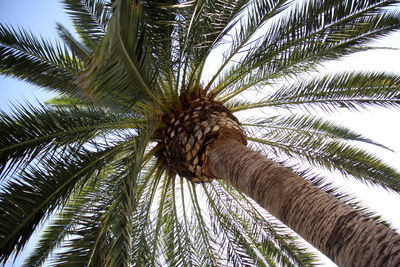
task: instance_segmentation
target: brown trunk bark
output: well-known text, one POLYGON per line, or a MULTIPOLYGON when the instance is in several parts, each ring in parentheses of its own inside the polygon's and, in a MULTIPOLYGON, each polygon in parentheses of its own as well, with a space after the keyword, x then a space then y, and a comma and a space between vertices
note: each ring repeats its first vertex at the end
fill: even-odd
POLYGON ((236 188, 253 199, 270 213, 284 223, 340 266, 400 266, 400 235, 386 226, 360 214, 354 209, 337 200, 286 168, 273 162, 248 148, 234 139, 218 139, 208 146, 209 155, 206 164, 207 172, 216 177, 226 180, 236 188))

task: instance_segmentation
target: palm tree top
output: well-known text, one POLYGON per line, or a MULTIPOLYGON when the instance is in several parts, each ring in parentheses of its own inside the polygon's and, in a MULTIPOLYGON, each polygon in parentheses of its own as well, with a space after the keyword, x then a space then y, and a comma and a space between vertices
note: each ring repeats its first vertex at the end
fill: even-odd
POLYGON ((280 162, 290 159, 292 169, 321 189, 350 205, 357 206, 356 202, 312 174, 320 168, 340 172, 346 176, 399 193, 400 189, 400 173, 356 145, 362 142, 384 147, 365 136, 316 115, 320 110, 336 111, 340 108, 355 110, 374 106, 399 107, 400 77, 398 73, 350 71, 315 75, 321 64, 361 51, 372 49, 370 42, 400 29, 400 14, 394 6, 399 1, 355 1, 219 0, 207 1, 63 0, 62 4, 72 20, 75 33, 58 23, 59 41, 53 43, 14 26, 0 24, 0 73, 41 87, 60 95, 47 104, 15 106, 10 114, 2 113, 0 120, 0 174, 2 178, 0 201, 0 261, 4 262, 14 253, 20 253, 36 228, 46 223, 47 227, 26 264, 35 266, 43 264, 49 257, 57 264, 105 266, 112 265, 193 265, 216 266, 227 264, 246 265, 307 265, 315 262, 315 256, 297 244, 297 238, 291 231, 230 184, 213 176, 207 168, 208 144, 230 137, 280 162), (253 110, 264 111, 263 116, 253 116, 253 110), (300 172, 306 164, 310 171, 300 172))

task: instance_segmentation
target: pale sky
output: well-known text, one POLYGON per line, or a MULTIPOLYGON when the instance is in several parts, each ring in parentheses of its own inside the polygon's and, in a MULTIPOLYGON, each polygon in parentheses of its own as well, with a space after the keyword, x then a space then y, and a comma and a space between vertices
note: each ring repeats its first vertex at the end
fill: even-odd
MULTIPOLYGON (((399 122, 400 114, 400 109, 391 109, 376 108, 360 112, 344 111, 339 114, 328 115, 330 119, 334 120, 360 133, 369 138, 393 149, 395 153, 376 147, 367 145, 362 146, 380 157, 391 166, 400 169, 400 126, 399 122)), ((61 22, 71 29, 70 24, 58 1, 50 0, 33 1, 29 0, 0 0, 0 22, 29 29, 35 34, 40 34, 47 38, 54 39, 55 32, 55 21, 61 22)), ((337 174, 330 174, 338 183, 344 185, 349 192, 353 193, 361 200, 392 223, 396 228, 400 230, 400 195, 389 193, 383 189, 366 186, 356 181, 344 180, 337 174)), ((376 50, 357 54, 347 58, 341 62, 326 63, 326 68, 320 71, 340 71, 353 69, 400 72, 400 50, 376 50)), ((44 94, 42 90, 13 79, 0 77, 0 109, 8 111, 10 103, 20 103, 25 99, 31 100, 36 98, 41 101, 49 98, 49 94, 44 94)), ((400 49, 400 33, 396 33, 374 44, 383 47, 391 47, 400 49)), ((14 266, 20 266, 22 262, 18 260, 14 266)), ((328 262, 323 266, 330 266, 328 262)), ((12 266, 11 263, 5 266, 12 266)))

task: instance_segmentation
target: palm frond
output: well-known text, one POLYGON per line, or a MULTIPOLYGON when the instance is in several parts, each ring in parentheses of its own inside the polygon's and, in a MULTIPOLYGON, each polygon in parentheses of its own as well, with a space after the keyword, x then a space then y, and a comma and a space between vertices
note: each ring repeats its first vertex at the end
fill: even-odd
MULTIPOLYGON (((115 221, 120 219, 116 216, 119 210, 118 200, 118 196, 120 192, 115 190, 115 187, 121 185, 121 177, 127 174, 127 169, 125 165, 126 159, 130 157, 131 148, 135 146, 133 144, 126 148, 124 153, 120 154, 114 162, 108 165, 106 169, 102 172, 93 184, 88 184, 87 188, 91 191, 85 200, 85 204, 73 218, 74 227, 69 232, 62 245, 63 249, 50 258, 53 264, 64 266, 75 266, 79 265, 96 266, 101 266, 108 265, 116 259, 110 257, 108 248, 112 245, 114 235, 113 228, 115 221)), ((78 193, 81 198, 85 188, 78 193)), ((38 248, 41 249, 46 248, 46 246, 38 248)))
MULTIPOLYGON (((244 195, 222 181, 216 183, 212 183, 210 193, 213 201, 219 204, 214 205, 223 212, 225 217, 225 231, 230 232, 236 227, 236 233, 232 235, 235 238, 242 236, 247 240, 241 243, 245 253, 244 257, 251 255, 251 259, 257 261, 252 265, 272 265, 281 264, 285 266, 309 265, 314 259, 311 253, 301 247, 292 233, 282 225, 281 225, 268 214, 256 207, 257 205, 245 197, 244 195)), ((220 214, 215 217, 219 218, 220 214)))
POLYGON ((371 106, 392 107, 399 107, 400 101, 400 76, 395 74, 381 73, 369 73, 347 72, 345 73, 327 74, 323 76, 307 78, 298 81, 290 82, 290 84, 283 84, 278 90, 272 90, 268 93, 264 100, 257 103, 244 102, 234 107, 233 111, 264 107, 278 107, 287 108, 299 106, 306 110, 314 108, 321 108, 325 111, 333 111, 342 108, 354 110, 371 106))
MULTIPOLYGON (((278 15, 288 7, 290 1, 286 0, 264 0, 260 1, 253 1, 246 5, 242 13, 236 28, 235 27, 229 31, 229 35, 233 36, 226 41, 231 43, 231 44, 223 59, 222 64, 208 83, 206 89, 210 89, 214 82, 220 75, 225 68, 237 57, 249 48, 248 45, 253 43, 255 38, 257 41, 256 32, 270 19, 278 15)), ((217 88, 213 88, 213 93, 218 92, 217 88)), ((219 81, 218 84, 221 85, 224 81, 219 81)))
POLYGON ((75 226, 76 230, 69 232, 70 236, 63 244, 64 249, 60 252, 56 253, 51 262, 52 264, 56 264, 58 266, 80 266, 84 265, 89 266, 104 266, 106 262, 105 254, 110 243, 110 237, 105 234, 102 227, 101 222, 105 205, 107 205, 107 197, 103 195, 103 198, 97 198, 96 201, 91 201, 84 211, 82 211, 76 219, 77 225, 75 226))
POLYGON ((112 10, 110 1, 106 0, 80 0, 76 1, 72 0, 63 0, 64 7, 69 15, 71 16, 75 29, 86 46, 92 50, 94 50, 104 36, 107 29, 108 22, 110 19, 112 10))
POLYGON ((261 138, 248 137, 249 140, 261 144, 262 148, 278 157, 290 157, 305 160, 312 165, 319 166, 328 170, 336 170, 346 176, 351 176, 367 184, 380 186, 386 189, 391 189, 398 192, 400 189, 400 173, 393 168, 388 166, 375 156, 363 150, 336 140, 331 141, 321 140, 315 138, 302 135, 291 134, 271 140, 268 135, 261 138))
POLYGON ((148 260, 150 266, 160 265, 160 260, 163 256, 164 251, 160 251, 162 243, 160 240, 163 236, 163 229, 165 228, 165 224, 169 221, 165 217, 165 212, 172 211, 170 210, 171 206, 170 204, 171 202, 171 187, 170 185, 173 181, 171 176, 165 176, 162 185, 160 189, 160 194, 158 206, 154 216, 154 225, 150 250, 150 256, 148 260))
POLYGON ((130 128, 135 124, 129 115, 110 112, 99 108, 93 107, 81 108, 78 106, 71 106, 67 109, 55 108, 48 108, 43 106, 35 107, 28 105, 25 107, 21 106, 15 109, 14 114, 10 115, 2 113, 0 119, 1 148, 0 151, 0 171, 5 175, 27 165, 34 160, 46 155, 48 156, 59 149, 65 147, 69 144, 83 144, 100 135, 109 132, 118 133, 114 130, 118 128, 130 128))
POLYGON ((307 71, 312 71, 321 63, 327 60, 332 60, 356 52, 368 49, 365 45, 368 41, 384 36, 400 27, 400 13, 396 12, 382 14, 378 11, 392 5, 397 1, 370 1, 366 2, 352 1, 331 1, 327 4, 323 1, 309 1, 293 7, 276 20, 266 24, 266 29, 263 29, 263 36, 239 61, 240 63, 233 66, 226 72, 214 91, 218 92, 233 85, 240 88, 235 90, 243 91, 238 85, 242 87, 247 87, 240 81, 247 76, 257 76, 252 79, 252 84, 256 84, 274 80, 283 76, 288 77, 307 71))
POLYGON ((200 202, 197 194, 196 187, 192 184, 190 184, 189 189, 190 196, 193 207, 194 217, 193 226, 200 229, 193 234, 195 234, 194 238, 197 243, 196 249, 198 249, 199 261, 208 266, 220 266, 222 258, 220 254, 218 254, 216 250, 217 246, 217 242, 216 237, 212 235, 211 226, 200 205, 200 202))
MULTIPOLYGON (((183 69, 195 66, 192 70, 189 79, 199 78, 195 75, 201 75, 207 57, 213 50, 227 41, 226 38, 233 26, 237 23, 242 12, 250 1, 246 0, 224 1, 226 0, 218 0, 214 1, 197 1, 190 5, 184 10, 181 9, 177 10, 177 14, 180 18, 177 22, 177 41, 184 40, 175 50, 180 61, 186 63, 183 69)), ((197 79, 196 84, 190 85, 193 81, 186 81, 184 77, 177 77, 177 81, 182 80, 182 85, 186 85, 185 82, 187 82, 189 88, 195 88, 200 81, 197 79)), ((178 69, 183 67, 179 65, 178 69)), ((183 73, 187 72, 184 69, 183 73)))
POLYGON ((25 265, 30 266, 42 266, 45 261, 49 259, 52 253, 61 246, 63 241, 67 239, 73 232, 74 227, 78 224, 84 213, 91 209, 90 207, 96 206, 91 201, 96 198, 96 202, 102 201, 98 196, 104 197, 100 189, 104 183, 103 181, 98 181, 93 185, 86 185, 83 189, 78 191, 71 195, 68 201, 61 210, 54 217, 48 224, 48 225, 41 235, 36 247, 30 255, 25 261, 25 265))
POLYGON ((41 163, 35 167, 29 167, 25 171, 18 175, 19 179, 15 181, 9 181, 2 187, 2 191, 0 199, 1 207, 0 214, 2 223, 0 230, 1 243, 0 250, 0 259, 4 262, 14 252, 16 256, 22 249, 36 227, 42 222, 58 207, 63 204, 72 192, 77 189, 77 186, 82 186, 90 179, 95 178, 105 165, 114 158, 115 154, 121 150, 118 145, 103 151, 92 152, 82 148, 78 151, 73 148, 63 156, 58 158, 51 157, 42 159, 41 163))
POLYGON ((177 25, 176 22, 178 14, 179 4, 177 0, 168 0, 164 1, 160 0, 152 0, 148 1, 143 1, 143 22, 144 20, 146 34, 151 41, 152 45, 151 49, 153 54, 164 67, 160 68, 160 71, 165 71, 173 67, 173 42, 174 38, 177 25))
POLYGON ((114 213, 112 227, 113 238, 110 245, 108 253, 111 257, 111 265, 116 266, 130 266, 132 261, 133 241, 134 215, 137 198, 136 192, 137 188, 136 184, 140 174, 143 163, 147 145, 152 134, 152 130, 148 129, 145 131, 140 131, 135 143, 132 148, 131 156, 125 159, 124 163, 126 170, 122 175, 118 183, 120 187, 119 193, 113 204, 115 210, 111 211, 114 213))
POLYGON ((151 55, 151 46, 145 32, 145 26, 142 20, 143 12, 143 5, 134 1, 116 1, 113 16, 110 20, 107 33, 92 59, 85 72, 80 75, 80 83, 86 93, 99 101, 116 102, 129 107, 133 105, 138 101, 150 100, 160 107, 164 106, 157 92, 161 93, 157 86, 157 63, 151 55))
POLYGON ((303 115, 294 114, 290 115, 278 115, 261 119, 255 119, 243 120, 242 126, 252 128, 251 132, 262 132, 264 136, 271 136, 271 139, 279 139, 279 136, 286 136, 291 134, 298 135, 302 135, 305 137, 312 137, 317 139, 353 141, 363 142, 381 147, 390 150, 390 149, 362 135, 336 123, 328 121, 319 117, 302 114, 303 115))
POLYGON ((190 240, 189 235, 183 221, 188 218, 182 218, 182 215, 185 216, 183 211, 184 207, 179 207, 179 197, 183 198, 178 187, 178 180, 173 177, 169 177, 171 182, 166 193, 166 199, 164 203, 163 214, 163 221, 164 221, 162 237, 162 241, 160 245, 161 258, 165 258, 162 264, 170 266, 193 266, 194 264, 193 260, 194 254, 192 250, 193 245, 190 240))
POLYGON ((88 48, 82 43, 74 37, 72 33, 65 27, 61 24, 57 23, 57 28, 58 34, 59 36, 74 54, 81 60, 86 63, 89 59, 92 52, 89 48, 88 48))
POLYGON ((82 99, 73 97, 65 96, 57 96, 55 97, 50 99, 44 102, 45 105, 50 106, 55 106, 59 107, 66 106, 92 106, 92 105, 82 99))
POLYGON ((136 200, 134 217, 133 218, 134 222, 133 226, 132 236, 136 236, 133 241, 132 261, 141 265, 146 266, 150 263, 151 255, 156 252, 150 250, 154 241, 153 229, 154 225, 154 220, 152 214, 152 207, 154 207, 157 197, 157 193, 159 193, 160 184, 163 183, 163 179, 165 179, 164 173, 165 169, 159 164, 155 164, 153 168, 149 169, 148 173, 144 174, 142 179, 137 180, 142 186, 142 190, 138 190, 136 200))
POLYGON ((75 94, 79 94, 79 90, 76 84, 74 84, 74 75, 82 70, 84 66, 83 62, 79 60, 76 56, 59 43, 53 44, 43 39, 38 39, 30 33, 21 29, 17 30, 12 27, 0 24, 0 73, 4 75, 21 79, 25 81, 60 93, 75 94))
MULTIPOLYGON (((268 265, 269 259, 260 253, 257 242, 247 235, 243 229, 238 228, 237 220, 233 219, 232 216, 221 207, 217 197, 218 194, 211 194, 205 189, 210 209, 213 211, 214 215, 211 220, 212 222, 213 231, 221 240, 219 249, 221 254, 226 254, 227 258, 226 261, 236 266, 255 266, 256 261, 260 265, 268 265), (222 252, 224 248, 228 252, 226 253, 222 252)), ((226 205, 225 201, 223 205, 226 205)))

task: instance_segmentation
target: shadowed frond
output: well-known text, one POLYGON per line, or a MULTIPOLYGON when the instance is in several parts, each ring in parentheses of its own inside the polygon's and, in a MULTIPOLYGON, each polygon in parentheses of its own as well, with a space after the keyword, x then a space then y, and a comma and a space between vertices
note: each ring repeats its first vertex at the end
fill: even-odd
POLYGON ((47 227, 41 234, 40 239, 30 257, 25 260, 25 265, 32 266, 41 266, 52 254, 57 248, 61 247, 64 241, 72 234, 75 227, 84 217, 85 212, 93 211, 93 207, 95 207, 106 198, 106 196, 103 191, 105 191, 105 182, 99 177, 97 177, 96 182, 86 185, 80 190, 71 195, 68 201, 61 210, 52 219, 47 227))
POLYGON ((48 106, 67 107, 68 106, 82 106, 80 107, 86 106, 84 107, 92 106, 92 104, 90 104, 82 99, 77 98, 73 97, 65 96, 58 96, 45 101, 44 105, 45 104, 48 106))
MULTIPOLYGON (((95 187, 91 185, 86 186, 92 192, 86 197, 83 190, 79 192, 79 196, 83 196, 87 199, 85 205, 79 211, 73 219, 76 226, 69 233, 69 237, 64 241, 63 250, 59 252, 52 258, 52 263, 64 266, 88 265, 89 266, 102 266, 114 263, 122 263, 121 255, 127 251, 118 251, 118 243, 123 247, 129 242, 134 242, 133 235, 130 240, 125 238, 125 234, 119 232, 121 224, 125 227, 137 227, 136 219, 144 220, 140 215, 132 214, 133 219, 129 225, 123 223, 122 218, 126 218, 127 214, 121 217, 121 212, 125 213, 124 203, 128 199, 120 194, 126 192, 126 180, 120 178, 123 177, 128 178, 130 172, 126 165, 127 160, 135 154, 134 143, 131 148, 126 150, 125 157, 120 158, 114 163, 96 179, 95 187), (119 238, 118 242, 113 238, 119 238), (113 248, 110 252, 109 248, 113 248)), ((140 182, 134 183, 134 190, 139 193, 133 196, 141 195, 139 192, 147 189, 148 184, 140 182)), ((155 170, 153 167, 148 173, 143 180, 147 181, 152 178, 155 170)), ((142 206, 137 207, 138 213, 148 209, 148 202, 144 202, 142 206)), ((137 201, 135 196, 131 201, 137 201)))
POLYGON ((76 224, 72 231, 68 231, 69 235, 63 243, 63 250, 55 254, 51 259, 51 264, 57 264, 57 266, 78 266, 82 265, 93 266, 104 266, 106 262, 105 254, 110 243, 110 238, 102 227, 102 219, 104 216, 104 210, 107 204, 108 205, 109 196, 105 195, 107 188, 102 191, 97 191, 101 197, 92 196, 92 200, 87 203, 77 216, 74 217, 74 223, 76 224))
POLYGON ((13 115, 1 114, 0 121, 1 146, 0 151, 0 171, 5 175, 11 171, 14 171, 24 167, 34 160, 46 155, 49 156, 60 148, 66 147, 70 144, 83 144, 100 135, 113 132, 116 135, 118 129, 134 128, 138 126, 134 117, 128 114, 110 112, 100 108, 91 106, 82 108, 78 106, 68 106, 68 109, 41 107, 34 107, 30 105, 24 107, 16 107, 13 115))
POLYGON ((141 169, 144 163, 146 148, 152 133, 151 129, 147 127, 146 131, 139 131, 138 136, 135 141, 130 152, 130 156, 124 159, 122 166, 126 167, 125 170, 120 176, 117 184, 119 188, 119 193, 113 201, 112 208, 109 212, 110 218, 112 222, 109 226, 111 231, 112 239, 107 252, 107 257, 111 261, 106 265, 117 266, 130 266, 132 257, 134 233, 134 220, 137 198, 136 194, 138 189, 136 185, 140 175, 141 175, 141 169))
POLYGON ((1 247, 0 245, 1 261, 7 260, 9 254, 13 251, 17 254, 20 252, 36 227, 48 217, 58 206, 63 204, 72 192, 77 189, 77 186, 82 186, 90 179, 94 179, 106 164, 114 158, 116 153, 121 149, 118 145, 104 151, 92 152, 81 148, 80 150, 72 149, 59 158, 43 158, 38 166, 28 168, 19 175, 17 181, 10 180, 1 188, 0 205, 0 215, 2 223, 0 227, 1 247))
POLYGON ((133 105, 138 101, 149 100, 153 101, 159 106, 164 106, 157 94, 161 90, 156 86, 157 78, 157 66, 155 58, 151 56, 151 49, 152 45, 146 35, 145 26, 144 22, 141 20, 143 15, 143 8, 142 4, 135 1, 116 1, 113 16, 110 20, 108 30, 100 47, 96 50, 86 71, 80 75, 80 84, 88 95, 99 101, 110 103, 116 102, 129 107, 133 105))

